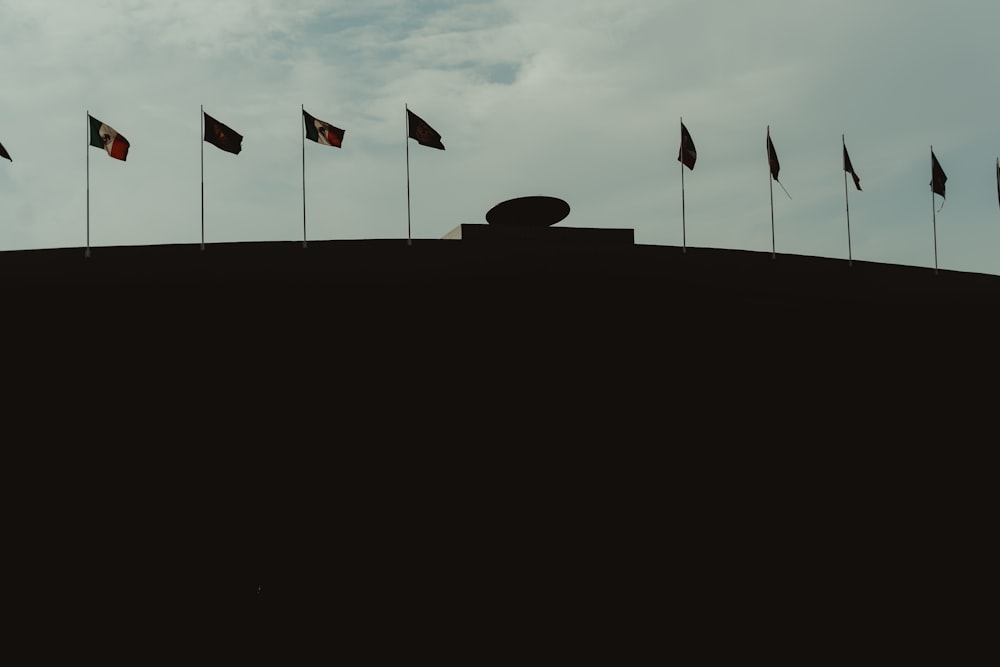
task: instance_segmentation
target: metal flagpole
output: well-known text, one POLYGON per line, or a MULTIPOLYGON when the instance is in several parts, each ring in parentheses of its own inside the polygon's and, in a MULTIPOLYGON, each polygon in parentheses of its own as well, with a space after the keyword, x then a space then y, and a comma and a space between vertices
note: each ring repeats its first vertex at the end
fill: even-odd
POLYGON ((680 166, 681 170, 682 194, 682 252, 686 254, 686 230, 685 207, 684 173, 684 160, 683 162, 684 152, 683 125, 683 120, 681 116, 680 120, 681 126, 681 149, 680 147, 681 162, 680 166))
POLYGON ((205 250, 204 231, 204 121, 203 104, 200 107, 200 120, 199 122, 201 130, 200 142, 201 148, 201 250, 205 250))
MULTIPOLYGON (((775 245, 774 222, 773 195, 773 177, 771 173, 770 158, 771 153, 769 146, 766 145, 766 151, 768 156, 769 170, 769 184, 770 192, 771 214, 772 245, 772 259, 775 259, 775 245)), ((769 125, 767 128, 767 136, 769 140, 769 125)))
POLYGON ((85 257, 90 257, 90 210, 89 205, 90 195, 89 180, 89 154, 90 136, 91 130, 90 123, 89 108, 86 113, 87 140, 86 143, 86 242, 85 257))
POLYGON ((938 273, 937 244, 936 241, 936 213, 934 205, 934 176, 933 163, 934 159, 933 150, 933 146, 931 145, 932 168, 931 181, 932 205, 932 218, 934 241, 934 271, 936 276, 938 273))
POLYGON ((303 204, 303 248, 307 247, 306 224, 306 202, 305 179, 305 149, 304 108, 304 104, 301 105, 300 123, 302 124, 301 130, 302 132, 302 182, 303 204))
POLYGON ((410 201, 410 186, 409 163, 409 127, 408 129, 409 119, 408 106, 404 102, 404 107, 406 111, 406 163, 407 185, 407 206, 408 228, 408 237, 407 241, 408 245, 412 245, 411 226, 410 201))
MULTIPOLYGON (((847 215, 847 229, 849 256, 849 266, 852 266, 851 241, 849 211, 848 186, 846 164, 844 164, 844 170, 845 198, 845 204, 847 215)), ((844 136, 842 133, 842 143, 843 155, 846 155, 846 145, 844 140, 844 136)))

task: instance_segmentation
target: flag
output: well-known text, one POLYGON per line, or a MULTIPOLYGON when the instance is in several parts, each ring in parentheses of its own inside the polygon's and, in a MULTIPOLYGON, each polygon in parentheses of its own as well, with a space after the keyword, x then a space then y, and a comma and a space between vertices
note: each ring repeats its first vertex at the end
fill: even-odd
POLYGON ((341 148, 345 131, 330 124, 317 119, 303 110, 303 116, 305 127, 306 138, 321 144, 341 148))
POLYGON ((947 176, 945 174, 932 150, 932 178, 930 185, 934 194, 937 194, 945 198, 945 184, 947 180, 947 176))
POLYGON ((860 179, 854 170, 845 145, 843 147, 843 170, 851 174, 855 183, 857 190, 861 191, 862 189, 860 185, 860 179))
POLYGON ((203 111, 204 121, 204 141, 208 142, 225 151, 235 154, 239 154, 241 150, 241 144, 243 136, 233 130, 224 124, 218 121, 203 111))
POLYGON ((12 159, 7 151, 1 143, 0 145, 0 157, 7 159, 11 161, 12 161, 12 159))
POLYGON ((997 160, 997 180, 998 200, 998 204, 1000 204, 1000 157, 997 160))
POLYGON ((696 161, 697 153, 692 139, 686 127, 681 122, 681 142, 678 157, 678 161, 680 161, 692 171, 696 161))
POLYGON ((90 127, 90 146, 101 148, 105 149, 109 156, 125 162, 130 145, 126 138, 118 133, 117 131, 93 117, 89 115, 90 127))
POLYGON ((419 144, 442 150, 446 150, 441 140, 441 135, 422 119, 412 112, 407 109, 408 119, 408 137, 416 140, 419 144))
POLYGON ((768 160, 770 168, 771 176, 775 181, 778 181, 778 177, 780 166, 774 147, 769 134, 769 129, 768 127, 767 140, 767 148, 768 160))

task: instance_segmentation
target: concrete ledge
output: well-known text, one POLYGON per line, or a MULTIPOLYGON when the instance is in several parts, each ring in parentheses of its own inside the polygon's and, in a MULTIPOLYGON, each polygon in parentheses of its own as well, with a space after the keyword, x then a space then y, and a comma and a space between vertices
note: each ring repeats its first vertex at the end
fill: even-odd
POLYGON ((447 240, 529 241, 582 242, 592 242, 634 245, 634 229, 600 228, 544 227, 505 225, 461 224, 441 238, 447 240))

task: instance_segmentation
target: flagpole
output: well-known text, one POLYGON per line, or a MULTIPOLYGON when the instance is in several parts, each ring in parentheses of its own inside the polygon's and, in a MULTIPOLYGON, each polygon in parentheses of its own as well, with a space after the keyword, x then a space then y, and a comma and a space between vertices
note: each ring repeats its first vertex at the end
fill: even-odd
POLYGON ((408 126, 409 120, 408 106, 404 102, 404 107, 406 111, 406 137, 405 141, 406 145, 406 163, 407 185, 407 207, 408 229, 408 237, 407 241, 408 245, 412 245, 411 226, 410 203, 410 186, 409 163, 409 130, 408 126))
MULTIPOLYGON (((848 188, 846 164, 844 164, 844 170, 845 198, 845 205, 847 216, 847 229, 849 258, 849 266, 852 266, 851 241, 850 226, 848 188)), ((844 140, 844 136, 842 133, 842 143, 843 155, 846 155, 846 145, 844 140)))
POLYGON ((204 233, 204 121, 203 104, 200 107, 200 121, 199 121, 201 136, 200 135, 201 157, 201 247, 202 252, 205 248, 204 233))
MULTIPOLYGON (((774 221, 773 194, 773 178, 771 173, 770 160, 770 148, 766 145, 766 149, 769 160, 769 183, 770 195, 771 217, 772 245, 772 259, 775 259, 775 244, 774 221)), ((769 139, 769 125, 767 128, 767 135, 769 139)))
MULTIPOLYGON (((682 252, 686 254, 686 225, 685 202, 684 173, 684 162, 682 158, 680 166, 681 172, 682 194, 682 252)), ((681 133, 681 156, 683 159, 684 153, 683 126, 683 120, 681 116, 680 120, 682 132, 681 133)))
POLYGON ((932 205, 932 218, 934 241, 934 271, 936 276, 938 273, 937 244, 936 239, 936 213, 934 205, 934 178, 933 163, 934 159, 933 150, 933 146, 931 145, 932 168, 931 181, 932 205))
POLYGON ((86 112, 86 126, 87 130, 86 153, 86 242, 85 257, 90 258, 90 210, 89 203, 90 199, 89 174, 89 155, 90 133, 91 132, 90 123, 89 108, 86 112))
POLYGON ((302 134, 302 183, 303 205, 303 248, 307 247, 306 224, 306 201, 305 178, 305 151, 304 108, 304 103, 301 107, 300 121, 302 134))

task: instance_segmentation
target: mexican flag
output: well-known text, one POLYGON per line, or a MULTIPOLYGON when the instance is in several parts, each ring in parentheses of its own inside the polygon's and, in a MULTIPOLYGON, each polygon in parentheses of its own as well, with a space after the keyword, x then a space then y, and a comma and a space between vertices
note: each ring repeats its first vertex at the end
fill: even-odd
POLYGON ((305 127, 306 138, 323 145, 337 147, 341 147, 345 132, 344 130, 316 118, 303 110, 303 116, 305 127))
POLYGON ((109 156, 121 160, 125 162, 130 145, 126 138, 121 135, 115 130, 94 117, 90 116, 90 145, 94 147, 102 148, 106 150, 109 156))

